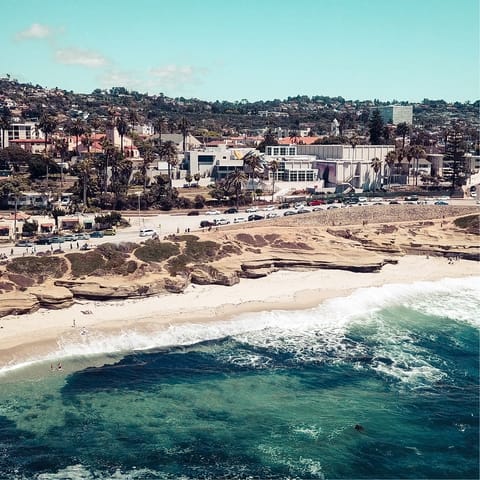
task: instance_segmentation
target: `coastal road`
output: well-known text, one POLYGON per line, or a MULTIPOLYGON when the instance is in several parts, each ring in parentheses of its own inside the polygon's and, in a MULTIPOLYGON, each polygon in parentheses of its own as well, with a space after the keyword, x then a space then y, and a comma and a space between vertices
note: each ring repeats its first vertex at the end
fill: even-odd
MULTIPOLYGON (((35 245, 35 252, 51 251, 60 248, 65 252, 76 251, 86 243, 93 247, 99 244, 110 242, 118 243, 127 241, 138 243, 147 239, 139 236, 140 229, 147 228, 154 229, 161 238, 170 234, 200 231, 200 222, 204 220, 227 219, 232 225, 235 218, 241 217, 247 219, 252 213, 243 209, 233 214, 224 214, 225 208, 219 210, 221 214, 213 215, 208 215, 205 209, 201 215, 189 216, 184 213, 166 213, 142 215, 138 216, 137 212, 127 212, 124 217, 129 221, 130 226, 118 230, 116 235, 64 243, 52 245, 35 245)), ((8 243, 0 246, 0 255, 5 255, 10 258, 13 250, 13 256, 31 255, 34 248, 19 247, 8 243)), ((451 205, 473 206, 477 204, 475 199, 452 199, 447 201, 451 205)), ((268 213, 274 213, 282 217, 286 210, 282 209, 266 210, 261 206, 255 213, 264 216, 268 213)), ((338 208, 367 208, 377 202, 371 201, 348 207, 338 205, 338 208)), ((437 200, 434 198, 427 199, 427 204, 431 205, 437 200)), ((321 209, 326 210, 330 205, 321 205, 321 209)), ((401 204, 405 203, 402 198, 398 200, 401 204)), ((380 202, 385 205, 389 202, 380 202)), ((310 211, 313 207, 307 207, 310 211)), ((219 224, 218 228, 223 228, 219 224)))

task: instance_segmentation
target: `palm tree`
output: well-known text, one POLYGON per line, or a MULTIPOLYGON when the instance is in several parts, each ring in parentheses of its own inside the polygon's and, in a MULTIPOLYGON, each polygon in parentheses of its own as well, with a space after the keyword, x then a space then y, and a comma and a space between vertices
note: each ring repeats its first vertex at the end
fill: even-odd
POLYGON ((143 180, 143 191, 145 195, 146 190, 148 177, 147 175, 149 166, 153 160, 154 155, 154 151, 153 146, 150 142, 144 142, 139 145, 140 154, 142 155, 143 161, 141 167, 141 172, 143 180))
POLYGON ((404 122, 398 124, 396 130, 396 134, 402 136, 402 149, 406 148, 405 147, 405 141, 406 137, 410 132, 410 128, 408 124, 404 122))
POLYGON ((47 114, 43 114, 40 119, 37 128, 41 130, 45 134, 44 143, 44 150, 46 166, 46 181, 48 186, 49 174, 49 161, 47 149, 49 135, 50 136, 53 134, 56 128, 57 124, 55 118, 47 114))
POLYGON ((134 132, 135 130, 135 125, 139 123, 139 118, 138 114, 136 110, 130 110, 128 114, 128 118, 130 122, 132 131, 134 132))
POLYGON ((375 157, 371 160, 371 165, 370 165, 373 170, 375 174, 375 178, 373 190, 374 191, 376 190, 376 186, 378 178, 378 172, 380 171, 381 167, 381 161, 379 158, 375 157))
POLYGON ((4 107, 0 115, 0 129, 2 132, 2 149, 6 148, 5 147, 5 132, 8 131, 11 125, 11 114, 10 110, 6 107, 4 107))
POLYGON ((87 148, 87 153, 90 154, 90 151, 92 143, 92 131, 90 127, 86 125, 84 135, 82 136, 81 141, 82 145, 87 148))
POLYGON ((76 119, 72 121, 66 126, 66 131, 71 135, 75 136, 76 140, 76 153, 78 156, 79 137, 85 133, 86 129, 84 122, 80 119, 76 119))
POLYGON ((269 169, 272 173, 272 204, 274 200, 275 186, 276 174, 279 168, 279 162, 276 160, 271 160, 268 165, 269 169))
POLYGON ((190 124, 186 118, 187 117, 182 117, 182 118, 178 124, 178 127, 183 137, 183 146, 182 144, 184 154, 185 156, 186 146, 186 139, 189 133, 190 124))
POLYGON ((116 119, 115 125, 120 136, 121 146, 120 151, 123 156, 124 150, 124 136, 127 134, 128 130, 128 124, 125 119, 121 116, 116 119))
POLYGON ((175 167, 178 163, 178 153, 176 145, 173 141, 166 141, 161 147, 159 152, 160 158, 166 161, 168 166, 168 172, 169 184, 170 196, 172 191, 172 182, 171 171, 172 167, 175 167))
POLYGON ((349 141, 352 148, 352 158, 350 166, 350 173, 349 184, 350 182, 353 187, 353 176, 354 178, 353 169, 353 165, 355 161, 355 149, 358 143, 358 137, 354 134, 350 139, 349 141))
POLYGON ((418 175, 419 163, 419 159, 424 157, 426 153, 424 149, 421 145, 412 145, 409 150, 410 150, 410 153, 415 160, 416 165, 415 170, 415 185, 418 185, 418 175))
POLYGON ((240 193, 248 178, 244 171, 240 168, 236 168, 233 172, 229 174, 226 180, 226 185, 229 191, 231 188, 235 194, 235 202, 237 209, 239 204, 239 197, 240 193))
POLYGON ((389 170, 389 177, 388 182, 390 186, 391 183, 392 173, 393 165, 394 165, 397 158, 395 151, 391 150, 393 151, 389 151, 385 157, 385 162, 388 166, 389 170))
POLYGON ((400 175, 402 174, 402 162, 405 157, 406 153, 404 149, 398 149, 397 154, 397 174, 400 175))
POLYGON ((162 134, 166 126, 167 122, 166 118, 164 116, 160 115, 154 122, 154 127, 155 131, 158 135, 158 147, 160 148, 162 144, 162 134))
POLYGON ((68 142, 66 138, 62 138, 60 139, 56 139, 54 142, 54 146, 56 153, 57 151, 60 156, 61 162, 61 170, 60 168, 61 176, 61 186, 63 186, 63 164, 65 161, 68 154, 68 142))
POLYGON ((101 143, 103 150, 105 158, 105 162, 104 185, 104 193, 106 194, 108 190, 108 175, 109 161, 113 160, 114 155, 115 153, 115 149, 112 143, 105 137, 104 138, 101 143))
POLYGON ((263 171, 263 165, 260 160, 260 159, 256 154, 256 152, 252 150, 245 154, 242 159, 244 164, 247 168, 246 169, 249 174, 250 180, 249 184, 250 182, 252 193, 254 189, 254 179, 259 176, 259 173, 263 171))

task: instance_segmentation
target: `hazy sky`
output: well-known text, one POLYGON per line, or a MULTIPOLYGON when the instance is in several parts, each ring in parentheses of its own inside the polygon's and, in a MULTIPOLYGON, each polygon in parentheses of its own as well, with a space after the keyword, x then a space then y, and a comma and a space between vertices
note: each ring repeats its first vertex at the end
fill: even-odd
POLYGON ((124 87, 142 92, 211 100, 272 99, 298 95, 318 95, 341 96, 347 99, 368 99, 420 101, 424 98, 454 100, 475 100, 479 98, 479 0, 153 0, 13 0, 1 2, 0 57, 0 77, 9 74, 20 81, 81 92, 90 92, 96 88, 124 87))

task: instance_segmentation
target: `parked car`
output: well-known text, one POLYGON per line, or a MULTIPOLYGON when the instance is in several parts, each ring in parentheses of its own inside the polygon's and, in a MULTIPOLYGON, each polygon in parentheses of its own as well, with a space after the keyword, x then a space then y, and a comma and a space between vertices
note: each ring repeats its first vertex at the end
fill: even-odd
POLYGON ((248 220, 244 217, 235 217, 233 221, 235 223, 242 223, 247 221, 248 220))
POLYGON ((102 231, 95 231, 90 234, 90 238, 103 238, 104 234, 104 232, 102 231))
POLYGON ((439 201, 434 202, 434 205, 441 205, 446 206, 444 205, 448 205, 450 204, 446 201, 442 200, 437 200, 439 201))
POLYGON ((389 201, 389 204, 393 205, 397 205, 401 203, 400 202, 396 200, 393 200, 389 201))
POLYGON ((261 215, 257 214, 253 214, 248 217, 248 221, 255 221, 264 219, 265 217, 261 215))
POLYGON ((65 241, 64 237, 62 236, 55 236, 50 238, 50 243, 64 243, 65 241))
POLYGON ((226 225, 230 223, 230 221, 224 218, 219 218, 221 219, 215 219, 214 221, 215 225, 226 225))
POLYGON ((279 205, 278 208, 281 209, 286 209, 290 208, 290 204, 288 203, 283 203, 279 205))
POLYGON ((31 242, 27 240, 19 240, 15 245, 15 246, 22 247, 33 247, 34 244, 31 242))
POLYGON ((216 210, 210 210, 206 212, 204 212, 208 215, 220 215, 220 211, 216 210))
POLYGON ((146 229, 141 229, 139 234, 141 237, 152 236, 156 235, 156 231, 153 229, 148 228, 146 229))
POLYGON ((110 229, 105 229, 104 231, 104 235, 108 236, 112 236, 116 235, 116 230, 112 228, 108 228, 110 229))
POLYGON ((207 220, 202 220, 200 223, 200 227, 203 228, 214 226, 215 226, 214 222, 207 220))
POLYGON ((188 212, 187 216, 198 216, 200 212, 197 210, 193 210, 189 212, 188 212))
POLYGON ((315 200, 310 201, 310 206, 318 206, 326 203, 324 202, 326 201, 317 199, 315 200))
POLYGON ((274 205, 270 205, 265 207, 262 209, 265 211, 271 211, 275 209, 275 206, 274 205))
POLYGON ((418 196, 406 196, 404 199, 405 201, 410 202, 417 202, 419 198, 418 196))
POLYGON ((266 218, 269 219, 278 217, 278 214, 274 212, 269 212, 268 214, 267 212, 266 218))
POLYGON ((258 211, 258 208, 254 206, 247 208, 246 211, 248 213, 253 213, 258 211))
POLYGON ((64 241, 69 242, 67 241, 72 242, 76 240, 76 237, 73 235, 65 235, 63 236, 64 240, 64 241))
POLYGON ((47 245, 51 244, 51 237, 41 237, 34 241, 38 245, 47 245))
POLYGON ((297 213, 297 212, 292 210, 289 210, 285 211, 283 215, 286 216, 296 215, 297 213))
POLYGON ((87 233, 76 233, 78 234, 74 234, 75 240, 88 240, 90 237, 91 236, 87 233))
POLYGON ((87 243, 83 244, 80 248, 80 250, 87 251, 85 250, 89 250, 93 248, 90 244, 87 243))
POLYGON ((302 207, 297 210, 297 214, 300 214, 311 213, 311 210, 310 210, 306 208, 302 207))
POLYGON ((224 211, 224 214, 233 214, 238 213, 238 209, 234 207, 230 208, 224 211))

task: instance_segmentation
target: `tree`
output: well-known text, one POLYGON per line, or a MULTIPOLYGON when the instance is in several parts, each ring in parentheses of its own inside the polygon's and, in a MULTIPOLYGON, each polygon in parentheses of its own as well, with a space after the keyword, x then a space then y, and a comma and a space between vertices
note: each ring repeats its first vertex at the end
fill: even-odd
POLYGON ((115 154, 115 148, 111 142, 105 137, 102 141, 101 145, 102 145, 104 161, 104 194, 106 194, 108 190, 108 172, 109 166, 112 162, 115 154))
POLYGON ((263 165, 259 157, 256 152, 252 150, 245 154, 242 159, 244 164, 244 169, 248 174, 250 178, 250 189, 254 192, 254 180, 259 177, 260 173, 264 171, 263 165))
POLYGON ((389 170, 389 175, 388 180, 389 186, 391 183, 392 173, 393 167, 397 158, 396 152, 392 150, 387 153, 385 157, 385 162, 388 166, 389 170))
POLYGON ((127 134, 128 130, 128 124, 124 118, 124 117, 121 116, 116 119, 115 125, 120 137, 121 146, 120 151, 123 156, 124 150, 124 136, 127 134))
POLYGON ((153 160, 154 156, 154 151, 152 143, 148 141, 139 143, 139 150, 143 160, 141 167, 141 171, 143 182, 143 191, 145 194, 147 185, 148 177, 148 168, 153 160))
POLYGON ((244 171, 240 168, 236 168, 232 173, 230 173, 226 180, 226 186, 228 191, 234 190, 235 198, 235 204, 238 209, 240 193, 248 178, 244 171))
POLYGON ((379 110, 374 108, 370 117, 369 123, 370 143, 374 145, 378 145, 382 143, 382 137, 384 126, 383 120, 379 110))
POLYGON ((272 176, 272 200, 271 198, 272 204, 274 200, 275 186, 276 175, 279 168, 279 162, 276 160, 271 160, 268 165, 270 172, 271 170, 272 176))
POLYGON ((465 175, 465 144, 463 135, 458 124, 453 124, 447 133, 446 140, 444 160, 444 164, 448 162, 452 165, 452 180, 451 187, 452 195, 457 186, 461 186, 465 183, 463 178, 465 175))
POLYGON ((161 159, 166 161, 168 166, 168 173, 170 196, 172 192, 172 178, 171 171, 172 167, 175 167, 178 163, 178 153, 176 145, 173 141, 168 141, 163 143, 160 149, 159 153, 161 159))
POLYGON ((415 157, 415 185, 418 185, 418 177, 419 163, 419 159, 424 157, 426 153, 424 149, 421 145, 411 145, 409 148, 410 154, 414 159, 415 157))
POLYGON ((193 177, 195 181, 196 182, 198 183, 201 177, 199 172, 195 173, 193 177))
POLYGON ((178 127, 182 135, 183 139, 183 146, 182 144, 184 154, 185 154, 186 148, 186 139, 189 133, 190 124, 186 118, 187 117, 182 117, 182 118, 178 124, 178 127))
POLYGON ((74 136, 76 141, 76 153, 78 156, 79 152, 78 148, 79 144, 79 140, 80 136, 84 134, 86 130, 86 128, 85 124, 82 120, 77 118, 67 124, 65 129, 67 133, 74 136))
POLYGON ((47 148, 48 143, 48 139, 54 132, 57 126, 57 122, 56 122, 55 118, 47 114, 43 114, 40 119, 37 128, 41 130, 45 134, 44 143, 44 150, 46 170, 46 179, 47 185, 49 178, 49 160, 47 148))
POLYGON ((2 133, 2 149, 6 149, 5 142, 5 134, 9 129, 11 125, 11 112, 9 108, 4 106, 1 110, 0 115, 0 129, 2 133))
POLYGON ((402 138, 402 149, 406 148, 405 147, 405 141, 407 134, 408 136, 410 132, 410 128, 409 125, 405 122, 403 122, 398 124, 396 130, 396 134, 401 136, 402 138))
POLYGON ((155 119, 154 124, 155 133, 159 134, 158 135, 158 147, 160 148, 162 144, 162 134, 166 126, 167 122, 166 118, 164 116, 160 115, 159 117, 155 119))
POLYGON ((373 170, 375 175, 375 179, 373 183, 373 192, 374 190, 375 192, 378 181, 378 174, 381 168, 381 161, 378 157, 374 157, 371 161, 370 165, 373 170))
POLYGON ((257 148, 260 152, 265 152, 266 147, 269 146, 273 146, 278 145, 278 141, 275 135, 271 129, 269 128, 266 132, 264 136, 264 139, 260 143, 257 148))

